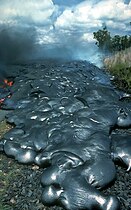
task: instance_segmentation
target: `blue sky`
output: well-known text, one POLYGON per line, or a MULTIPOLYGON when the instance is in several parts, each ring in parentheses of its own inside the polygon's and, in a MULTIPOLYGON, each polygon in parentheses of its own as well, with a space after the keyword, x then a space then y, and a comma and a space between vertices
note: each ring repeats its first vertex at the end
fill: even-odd
POLYGON ((48 35, 51 34, 54 28, 58 31, 62 30, 69 31, 69 35, 73 31, 82 32, 85 37, 94 30, 99 29, 102 25, 104 23, 113 31, 116 33, 128 33, 131 28, 129 24, 131 21, 131 4, 130 0, 85 0, 87 1, 79 0, 36 0, 28 0, 25 4, 25 0, 0 0, 1 5, 0 8, 0 23, 2 24, 4 23, 10 25, 34 25, 34 27, 38 28, 43 30, 48 28, 48 35))
POLYGON ((54 3, 58 5, 61 5, 70 6, 78 4, 84 0, 53 0, 54 3))
POLYGON ((131 34, 131 25, 129 24, 131 21, 131 1, 127 0, 68 0, 28 0, 25 4, 25 0, 0 0, 0 24, 1 26, 5 25, 11 27, 19 28, 20 27, 34 27, 37 32, 37 41, 42 44, 46 46, 48 49, 52 47, 65 48, 65 50, 72 52, 75 50, 80 57, 81 52, 85 53, 87 45, 94 41, 93 38, 93 31, 96 31, 101 28, 105 23, 112 34, 131 34))

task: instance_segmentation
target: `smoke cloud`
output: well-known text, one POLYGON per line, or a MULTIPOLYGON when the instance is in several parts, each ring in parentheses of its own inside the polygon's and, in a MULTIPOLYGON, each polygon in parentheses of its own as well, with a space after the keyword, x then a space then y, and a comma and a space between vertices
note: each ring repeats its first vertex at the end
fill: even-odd
POLYGON ((101 65, 101 53, 95 45, 93 38, 93 32, 98 30, 103 26, 103 22, 109 29, 113 33, 122 34, 126 33, 127 34, 131 32, 130 24, 129 23, 131 19, 131 2, 128 0, 90 0, 86 1, 80 0, 67 1, 49 0, 28 0, 25 4, 25 0, 0 0, 0 63, 11 63, 23 61, 23 60, 36 59, 53 58, 70 60, 73 59, 78 59, 87 60, 94 63, 99 66, 101 65))
POLYGON ((25 29, 25 28, 18 27, 14 28, 5 26, 2 26, 0 32, 0 61, 1 63, 5 63, 7 64, 17 62, 23 60, 28 59, 32 57, 32 52, 35 50, 36 34, 35 30, 32 28, 25 29))

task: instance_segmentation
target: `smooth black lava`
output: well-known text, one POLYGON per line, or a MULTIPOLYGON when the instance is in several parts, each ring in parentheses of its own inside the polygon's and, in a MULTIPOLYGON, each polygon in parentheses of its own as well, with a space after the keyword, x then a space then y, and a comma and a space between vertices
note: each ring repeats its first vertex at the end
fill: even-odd
POLYGON ((94 209, 109 210, 115 210, 120 209, 119 200, 116 196, 105 196, 101 191, 116 179, 116 171, 115 162, 124 164, 129 172, 131 168, 131 136, 125 132, 131 127, 131 104, 124 93, 118 91, 111 85, 109 76, 102 70, 93 65, 83 61, 75 61, 66 63, 52 63, 25 65, 25 69, 15 77, 13 86, 10 89, 12 97, 5 100, 2 106, 2 109, 11 110, 7 116, 7 122, 15 125, 15 127, 5 134, 3 138, 0 142, 0 151, 11 157, 13 157, 19 162, 25 164, 36 164, 43 168, 43 173, 41 179, 41 183, 43 187, 42 202, 46 205, 58 205, 70 210, 94 209), (115 129, 125 129, 124 134, 118 134, 115 129))

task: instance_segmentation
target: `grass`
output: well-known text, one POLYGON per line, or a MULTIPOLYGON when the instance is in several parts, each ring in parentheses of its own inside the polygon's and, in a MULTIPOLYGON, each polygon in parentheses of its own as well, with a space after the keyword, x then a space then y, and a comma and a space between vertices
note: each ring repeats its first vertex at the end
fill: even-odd
MULTIPOLYGON (((10 206, 7 204, 3 204, 3 197, 5 194, 8 188, 10 183, 10 179, 12 179, 12 178, 16 173, 16 171, 14 167, 13 171, 9 172, 10 168, 11 161, 7 161, 7 157, 3 156, 5 155, 0 154, 0 210, 11 210, 11 206, 10 206)), ((6 121, 2 121, 1 123, 0 121, 0 140, 4 134, 9 130, 10 130, 11 126, 6 123, 6 121)))
POLYGON ((123 51, 117 53, 112 56, 108 57, 104 59, 104 65, 107 70, 114 76, 114 81, 118 88, 125 90, 127 92, 131 93, 131 47, 123 51))
POLYGON ((14 202, 13 198, 8 201, 8 203, 4 201, 4 198, 10 186, 10 182, 11 184, 12 180, 16 180, 21 176, 21 172, 19 168, 19 165, 15 163, 15 161, 9 158, 4 155, 1 154, 0 157, 0 210, 12 210, 13 204, 14 206, 14 202))
POLYGON ((11 129, 11 126, 8 124, 7 124, 5 120, 1 122, 0 123, 0 140, 4 134, 11 129))
MULTIPOLYGON (((19 163, 13 159, 8 157, 4 154, 0 154, 0 210, 13 210, 18 203, 17 204, 18 199, 19 201, 17 191, 19 188, 19 186, 15 183, 19 183, 19 180, 26 180, 26 175, 22 172, 26 170, 25 165, 19 163)), ((6 123, 6 121, 2 121, 4 122, 0 122, 0 139, 2 138, 4 134, 12 128, 11 126, 6 123)), ((33 171, 38 169, 38 167, 36 166, 31 166, 30 169, 33 170, 33 171)), ((27 181, 23 181, 24 184, 27 181)))
POLYGON ((11 210, 9 206, 6 205, 4 206, 0 204, 0 210, 11 210))
POLYGON ((9 201, 8 202, 6 201, 5 203, 4 199, 6 195, 7 197, 7 192, 10 187, 10 183, 14 180, 19 180, 19 177, 21 177, 21 173, 20 166, 13 160, 9 158, 4 155, 0 154, 0 210, 11 210, 13 209, 13 205, 15 205, 13 197, 13 195, 12 194, 12 199, 5 199, 9 201))

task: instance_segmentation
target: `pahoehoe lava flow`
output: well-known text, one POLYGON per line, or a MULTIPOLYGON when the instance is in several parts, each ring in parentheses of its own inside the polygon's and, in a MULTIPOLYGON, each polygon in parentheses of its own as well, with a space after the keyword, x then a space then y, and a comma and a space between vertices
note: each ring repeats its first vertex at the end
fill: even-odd
POLYGON ((90 210, 94 209, 109 210, 115 210, 120 209, 119 198, 113 195, 106 196, 100 191, 109 186, 116 178, 116 171, 115 162, 124 165, 129 172, 131 168, 131 137, 128 132, 131 127, 131 104, 128 95, 128 100, 126 100, 126 96, 123 92, 117 91, 110 82, 110 78, 104 71, 93 65, 85 61, 73 61, 63 63, 47 62, 39 64, 26 64, 17 68, 23 68, 19 73, 14 71, 14 84, 9 89, 12 97, 5 99, 2 105, 2 109, 10 110, 6 117, 7 122, 13 124, 14 128, 7 132, 0 141, 0 151, 10 157, 12 157, 20 163, 27 164, 36 164, 44 169, 41 179, 41 183, 43 187, 43 192, 41 197, 43 204, 51 206, 56 205, 61 206, 68 210, 90 210), (124 132, 116 132, 119 130, 124 132))

